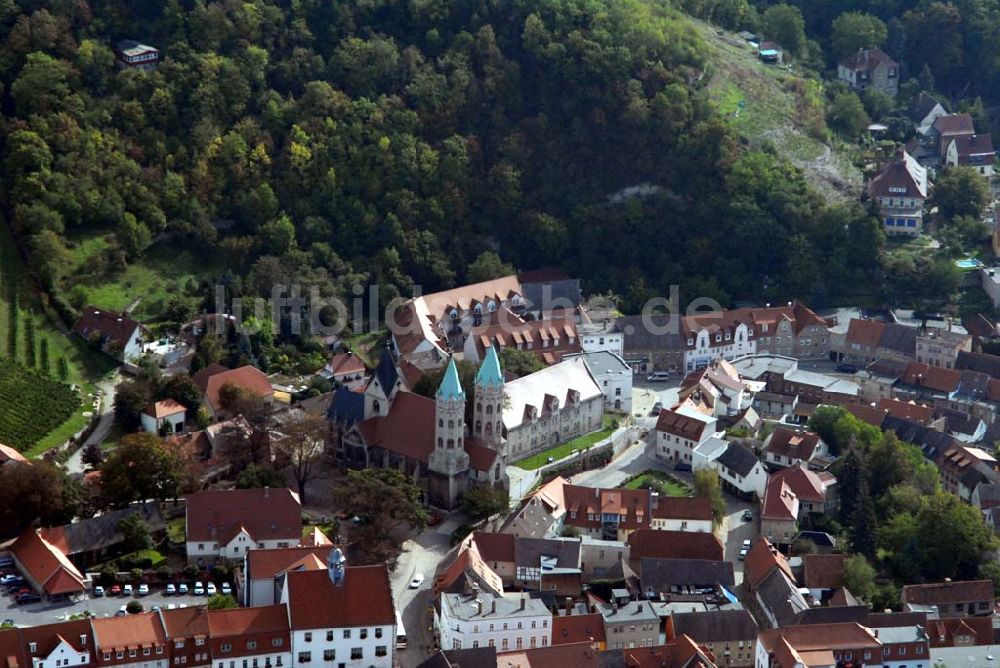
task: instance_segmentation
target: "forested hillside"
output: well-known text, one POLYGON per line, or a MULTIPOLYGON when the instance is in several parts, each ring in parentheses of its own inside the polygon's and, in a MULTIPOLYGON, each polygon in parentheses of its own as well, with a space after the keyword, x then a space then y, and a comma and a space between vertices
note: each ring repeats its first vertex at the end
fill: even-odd
MULTIPOLYGON (((4 212, 56 305, 69 316, 108 283, 142 280, 134 271, 151 257, 169 279, 171 257, 182 255, 175 271, 185 276, 148 316, 176 320, 188 315, 221 279, 237 294, 269 294, 271 284, 297 282, 344 294, 352 282, 378 281, 386 298, 420 284, 426 292, 467 280, 470 264, 488 250, 515 268, 560 264, 584 279, 587 290, 618 292, 629 309, 674 283, 682 286, 682 300, 706 294, 723 300, 807 298, 817 305, 873 282, 879 273, 880 230, 861 208, 830 207, 774 151, 745 149, 695 82, 707 64, 705 47, 685 16, 655 0, 393 0, 200 1, 7 0, 2 3, 4 212), (138 39, 162 49, 164 60, 154 72, 117 69, 111 47, 122 38, 138 39), (644 182, 660 187, 651 196, 610 202, 618 190, 644 182)), ((489 255, 476 263, 473 278, 505 269, 489 255)))

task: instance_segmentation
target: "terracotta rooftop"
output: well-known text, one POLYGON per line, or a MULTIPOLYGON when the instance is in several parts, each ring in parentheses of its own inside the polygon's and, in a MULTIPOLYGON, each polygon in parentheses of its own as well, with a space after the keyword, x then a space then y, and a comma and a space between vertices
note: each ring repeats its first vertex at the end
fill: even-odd
POLYGON ((558 645, 580 642, 595 643, 602 643, 606 642, 603 616, 599 613, 580 615, 558 615, 553 617, 552 626, 552 645, 558 645))
POLYGON ((240 388, 266 398, 273 396, 274 391, 265 374, 255 367, 247 365, 230 370, 220 365, 212 365, 200 371, 192 377, 192 381, 201 391, 212 409, 216 411, 220 409, 220 392, 223 386, 230 385, 240 388))
POLYGON ((698 520, 705 521, 712 521, 711 501, 706 497, 674 497, 661 495, 653 508, 652 514, 654 519, 698 520))
POLYGON ((152 403, 145 409, 145 413, 150 416, 158 419, 173 415, 186 413, 186 407, 170 397, 163 400, 152 403))
POLYGON ((800 460, 807 461, 812 458, 820 443, 820 436, 814 432, 798 431, 783 427, 776 427, 765 444, 764 450, 773 454, 800 460))
MULTIPOLYGON (((553 646, 505 652, 497 652, 496 657, 496 668, 567 668, 571 666, 575 668, 598 668, 600 661, 597 653, 589 643, 582 642, 567 644, 556 644, 554 639, 553 646)), ((452 665, 458 668, 471 664, 461 663, 452 665)))
POLYGON ((513 563, 515 559, 515 538, 514 534, 481 532, 474 532, 473 538, 483 559, 488 562, 506 562, 513 563))
MULTIPOLYGON (((238 608, 208 611, 208 626, 211 637, 216 638, 274 632, 287 632, 289 628, 288 613, 285 604, 246 608, 238 608)), ((323 576, 327 577, 324 571, 323 576)))
POLYGON ((714 668, 715 664, 697 644, 694 640, 687 636, 682 636, 665 644, 653 647, 629 649, 624 650, 625 664, 628 668, 714 668))
POLYGON ((810 470, 803 464, 788 467, 770 475, 769 484, 780 481, 786 484, 799 500, 823 504, 826 499, 826 491, 832 484, 836 483, 836 479, 829 472, 822 472, 818 473, 810 470))
POLYGON ((699 442, 708 426, 706 422, 690 416, 667 409, 661 409, 655 430, 699 442))
POLYGON ((9 446, 0 443, 0 465, 10 461, 26 464, 31 462, 26 458, 17 450, 9 446))
POLYGON ((191 494, 187 499, 186 529, 188 542, 217 542, 225 545, 244 528, 255 541, 279 539, 300 540, 302 532, 301 505, 297 495, 288 488, 207 490, 191 494))
POLYGON ((944 392, 951 392, 957 389, 961 380, 961 372, 956 370, 930 366, 922 363, 912 362, 908 364, 902 381, 906 384, 944 392))
POLYGON ((362 360, 352 352, 340 353, 331 357, 326 367, 336 376, 359 374, 363 375, 367 372, 367 368, 362 360))
POLYGON ((789 581, 794 583, 795 579, 786 558, 765 538, 760 538, 755 541, 746 557, 744 565, 745 580, 752 589, 762 582, 773 569, 780 568, 785 574, 789 581))
POLYGON ((923 584, 905 585, 902 589, 901 597, 904 603, 923 605, 934 605, 944 603, 957 603, 987 601, 993 600, 993 585, 991 580, 973 580, 923 584))
POLYGON ((836 589, 843 586, 844 566, 848 555, 840 554, 808 554, 803 556, 803 565, 802 586, 812 589, 836 589))
POLYGON ((974 124, 971 115, 967 113, 961 113, 957 114, 949 114, 938 117, 934 122, 933 126, 938 133, 942 136, 971 134, 975 132, 974 124))
POLYGON ((918 404, 912 401, 908 402, 890 398, 881 398, 878 404, 878 408, 892 415, 915 422, 922 424, 926 424, 933 419, 934 410, 933 407, 918 404))
POLYGON ((797 497, 783 480, 773 479, 767 483, 761 514, 762 519, 795 521, 798 517, 799 505, 797 497))
POLYGON ((25 530, 11 546, 10 551, 20 565, 26 570, 28 575, 43 588, 46 594, 53 595, 84 592, 84 577, 64 553, 48 542, 33 527, 25 530))
POLYGON ((993 629, 991 617, 987 616, 975 616, 960 618, 927 619, 926 630, 931 647, 948 647, 963 644, 971 637, 974 645, 984 645, 993 644, 993 629))
POLYGON ((331 550, 330 545, 325 546, 280 548, 272 549, 260 549, 250 550, 247 554, 247 575, 253 579, 272 578, 276 575, 292 569, 302 569, 309 568, 318 561, 320 568, 326 569, 326 560, 331 550), (303 560, 308 557, 314 557, 313 562, 303 560))
POLYGON ((102 618, 96 616, 92 621, 96 643, 102 650, 123 649, 133 647, 161 646, 166 643, 167 637, 159 616, 156 612, 148 612, 131 615, 102 618))
POLYGON ((392 625, 395 621, 395 610, 386 565, 346 567, 342 584, 338 586, 333 583, 327 571, 292 572, 287 575, 289 612, 292 630, 299 630, 323 628, 386 625, 392 625))
POLYGON ((671 531, 640 529, 630 534, 628 541, 630 548, 630 559, 637 561, 644 557, 660 558, 703 559, 717 561, 724 561, 724 549, 721 541, 711 533, 671 531))

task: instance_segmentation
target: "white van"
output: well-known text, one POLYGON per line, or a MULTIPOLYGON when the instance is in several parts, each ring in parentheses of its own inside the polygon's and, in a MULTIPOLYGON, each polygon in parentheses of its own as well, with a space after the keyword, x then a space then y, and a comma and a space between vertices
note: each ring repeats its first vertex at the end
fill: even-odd
POLYGON ((669 380, 670 376, 669 372, 663 371, 657 371, 647 376, 647 382, 661 382, 669 380))

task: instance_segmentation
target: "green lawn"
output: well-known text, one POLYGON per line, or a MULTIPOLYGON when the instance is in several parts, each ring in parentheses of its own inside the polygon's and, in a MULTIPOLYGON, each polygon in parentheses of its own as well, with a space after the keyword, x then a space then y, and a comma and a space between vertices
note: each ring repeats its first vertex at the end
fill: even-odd
POLYGON ((546 464, 549 457, 558 460, 569 455, 575 451, 585 449, 606 438, 615 430, 608 426, 602 430, 582 436, 514 463, 518 467, 529 470, 536 469, 546 464))
POLYGON ((651 489, 667 496, 691 496, 691 490, 685 485, 679 483, 664 472, 653 470, 649 470, 629 480, 622 486, 626 489, 651 489))
POLYGON ((94 258, 106 252, 110 246, 105 234, 73 237, 71 251, 74 261, 74 273, 65 281, 70 301, 75 304, 91 304, 104 309, 123 310, 138 299, 139 303, 131 314, 142 322, 161 318, 170 298, 180 297, 195 305, 201 300, 198 296, 190 294, 188 288, 213 269, 218 262, 176 239, 167 239, 149 248, 142 257, 128 265, 124 271, 110 275, 92 275, 91 265, 94 258))

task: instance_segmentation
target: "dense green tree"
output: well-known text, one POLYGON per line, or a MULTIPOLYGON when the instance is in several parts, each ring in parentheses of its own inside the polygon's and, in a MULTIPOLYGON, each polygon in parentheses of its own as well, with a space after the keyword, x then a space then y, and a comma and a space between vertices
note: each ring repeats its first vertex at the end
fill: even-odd
POLYGON ((873 501, 868 486, 867 480, 862 476, 857 487, 857 494, 854 500, 854 506, 850 518, 849 536, 852 550, 870 560, 876 557, 876 528, 877 518, 873 501))
POLYGON ((827 112, 827 122, 831 128, 839 132, 847 139, 856 140, 869 124, 870 120, 865 110, 863 103, 856 93, 849 91, 844 91, 837 94, 830 103, 827 112))
POLYGON ((870 602, 875 592, 875 570, 862 555, 852 555, 845 560, 844 566, 843 583, 845 588, 855 596, 864 601, 870 602))
POLYGON ((462 500, 462 509, 471 519, 476 520, 507 512, 509 509, 508 494, 505 489, 488 486, 479 486, 466 492, 462 500))
POLYGON ((501 368, 504 373, 511 373, 518 377, 525 376, 543 369, 546 367, 531 351, 523 350, 519 350, 512 347, 506 346, 500 349, 499 357, 501 368))
POLYGON ((860 49, 872 49, 882 47, 885 43, 888 36, 888 30, 886 24, 876 16, 860 12, 844 12, 833 21, 831 29, 831 41, 834 58, 841 59, 852 54, 860 49))
POLYGON ((947 169, 937 177, 932 194, 932 201, 938 207, 939 215, 946 220, 962 216, 967 216, 978 220, 991 197, 988 183, 973 167, 955 166, 947 169))
POLYGON ((236 483, 236 488, 247 489, 256 489, 266 487, 270 487, 279 488, 287 486, 287 481, 281 473, 268 466, 260 465, 250 465, 241 472, 237 478, 236 483))
POLYGON ((802 11, 797 7, 783 3, 773 5, 767 8, 762 15, 762 28, 767 39, 778 42, 784 50, 794 55, 799 55, 804 52, 806 41, 802 11))
POLYGON ((135 433, 123 437, 114 451, 101 465, 101 497, 106 507, 123 507, 135 501, 171 499, 177 496, 181 477, 180 466, 175 454, 165 448, 160 438, 155 435, 146 433, 135 433))
POLYGON ((708 498, 711 504, 713 523, 718 526, 722 523, 726 509, 726 503, 722 491, 720 478, 718 472, 711 468, 698 468, 693 473, 693 482, 694 496, 700 498, 708 498))
POLYGON ((134 552, 147 549, 153 545, 151 537, 149 527, 143 518, 140 514, 132 514, 120 520, 117 527, 122 536, 122 546, 128 552, 134 552))
POLYGON ((499 255, 491 251, 483 251, 469 266, 466 278, 468 282, 472 283, 484 281, 509 275, 515 273, 514 267, 508 263, 503 262, 499 255))

